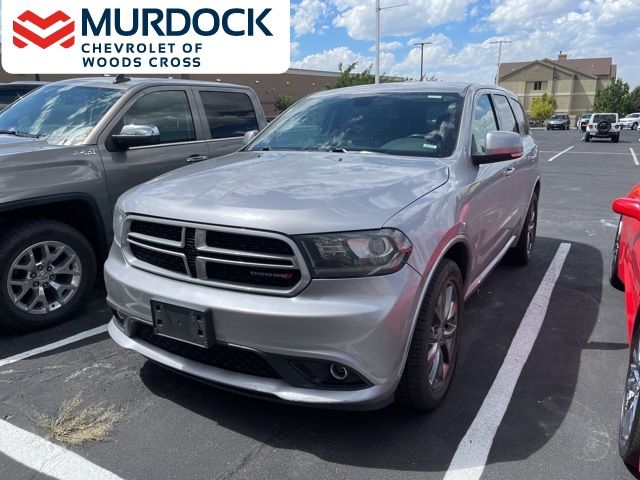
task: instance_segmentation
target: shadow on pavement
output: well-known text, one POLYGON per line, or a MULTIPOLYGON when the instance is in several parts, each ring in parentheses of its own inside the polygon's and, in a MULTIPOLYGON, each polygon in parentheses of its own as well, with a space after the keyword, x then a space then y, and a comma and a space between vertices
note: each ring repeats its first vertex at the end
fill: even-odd
MULTIPOLYGON (((561 241, 539 237, 533 262, 524 269, 501 264, 467 304, 462 356, 452 387, 444 404, 432 413, 411 412, 395 405, 376 412, 353 412, 321 410, 266 402, 219 391, 162 369, 148 361, 140 372, 141 380, 155 394, 179 405, 214 423, 270 446, 269 455, 254 464, 249 462, 242 467, 247 477, 252 478, 252 468, 259 468, 254 477, 269 469, 269 465, 295 461, 296 452, 303 452, 334 464, 403 471, 445 471, 458 445, 474 418, 501 365, 513 337, 561 241)), ((489 457, 490 463, 524 459, 543 447, 563 422, 576 387, 582 349, 595 347, 588 342, 597 319, 602 292, 603 262, 599 251, 587 245, 574 243, 554 292, 542 330, 519 382, 489 457), (548 398, 562 398, 549 408, 548 398)), ((595 345, 605 349, 619 346, 595 345)))

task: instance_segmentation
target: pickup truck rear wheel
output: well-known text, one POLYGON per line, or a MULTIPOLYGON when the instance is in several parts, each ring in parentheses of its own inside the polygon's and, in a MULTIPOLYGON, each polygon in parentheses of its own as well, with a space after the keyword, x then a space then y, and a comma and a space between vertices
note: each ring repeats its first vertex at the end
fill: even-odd
POLYGON ((449 388, 457 362, 461 336, 461 329, 464 305, 462 276, 456 263, 445 258, 438 267, 428 288, 419 313, 404 371, 397 391, 399 400, 408 407, 420 410, 431 410, 440 404, 449 388))
POLYGON ((50 327, 72 318, 85 302, 94 284, 96 272, 96 259, 91 245, 81 233, 65 223, 44 219, 25 222, 6 229, 0 237, 0 326, 15 331, 29 331, 50 327))

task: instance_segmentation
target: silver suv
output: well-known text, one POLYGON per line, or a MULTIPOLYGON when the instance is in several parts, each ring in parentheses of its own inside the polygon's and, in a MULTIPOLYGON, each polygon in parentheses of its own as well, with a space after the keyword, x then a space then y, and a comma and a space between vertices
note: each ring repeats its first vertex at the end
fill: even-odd
POLYGON ((349 88, 314 94, 293 106, 238 153, 171 173, 128 192, 119 199, 114 220, 115 241, 104 269, 109 302, 114 314, 108 330, 117 343, 171 369, 224 388, 278 400, 324 406, 374 409, 386 405, 397 395, 413 408, 431 409, 441 401, 449 387, 458 358, 464 326, 464 302, 505 255, 521 266, 529 262, 535 238, 540 177, 538 153, 517 97, 506 90, 490 86, 407 83, 349 88))

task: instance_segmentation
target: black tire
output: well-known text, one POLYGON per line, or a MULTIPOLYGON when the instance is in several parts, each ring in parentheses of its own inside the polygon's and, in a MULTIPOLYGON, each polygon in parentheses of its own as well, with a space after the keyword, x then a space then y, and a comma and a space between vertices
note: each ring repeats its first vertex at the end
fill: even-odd
POLYGON ((27 332, 50 327, 71 319, 85 303, 94 285, 96 274, 96 259, 92 246, 80 232, 67 224, 52 220, 43 219, 26 221, 4 229, 0 237, 0 328, 14 331, 27 332), (69 247, 74 251, 81 266, 81 272, 74 294, 69 296, 69 301, 52 310, 43 306, 47 313, 33 313, 19 308, 10 296, 9 275, 12 269, 12 265, 24 251, 41 242, 56 242, 69 247))
MULTIPOLYGON (((397 399, 407 407, 418 410, 432 410, 442 402, 450 386, 458 360, 461 338, 461 329, 463 324, 464 300, 463 279, 456 263, 445 258, 438 267, 428 288, 419 313, 404 371, 397 392, 397 399), (453 288, 451 298, 457 298, 457 310, 455 314, 455 326, 452 337, 445 336, 448 323, 442 324, 439 318, 447 315, 437 315, 438 300, 449 287, 453 288), (429 354, 435 347, 443 357, 434 354, 432 358, 439 357, 446 364, 444 351, 448 351, 448 367, 445 374, 443 366, 441 379, 435 378, 431 383, 431 378, 434 364, 429 358, 429 354), (450 348, 441 348, 440 344, 441 338, 449 338, 450 348)), ((440 369, 435 369, 437 374, 440 369)))
POLYGON ((589 141, 590 143, 590 135, 587 134, 586 136, 585 134, 584 141, 588 143, 589 141))
POLYGON ((638 128, 638 123, 634 123, 631 128, 633 130, 637 130, 638 128))
POLYGON ((614 241, 610 270, 610 284, 618 290, 623 291, 625 290, 625 286, 618 276, 618 261, 619 245, 622 226, 622 217, 620 219, 616 235, 614 241))
POLYGON ((625 389, 620 416, 618 442, 620 455, 629 468, 637 472, 640 459, 640 404, 635 409, 635 414, 624 415, 630 411, 628 406, 632 404, 629 394, 629 389, 635 387, 637 390, 637 381, 632 369, 637 369, 640 367, 639 336, 636 328, 630 347, 628 362, 627 376, 625 380, 625 389))
POLYGON ((538 195, 534 191, 519 238, 515 246, 508 251, 507 256, 509 263, 520 266, 525 266, 530 262, 532 255, 536 237, 537 231, 538 205, 538 195))
POLYGON ((619 143, 619 135, 615 135, 617 136, 612 136, 611 139, 612 143, 619 143))

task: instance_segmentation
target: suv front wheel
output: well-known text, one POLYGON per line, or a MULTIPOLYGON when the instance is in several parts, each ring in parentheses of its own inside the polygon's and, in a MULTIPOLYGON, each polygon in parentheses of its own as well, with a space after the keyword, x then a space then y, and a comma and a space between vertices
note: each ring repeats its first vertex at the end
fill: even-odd
POLYGON ((430 410, 439 405, 448 390, 456 367, 460 345, 464 303, 463 282, 461 273, 456 263, 445 258, 438 267, 428 288, 419 313, 404 371, 398 389, 399 400, 408 407, 419 410, 430 410))
POLYGON ((0 326, 16 331, 28 331, 50 327, 71 318, 84 304, 92 289, 96 273, 96 259, 91 245, 81 233, 67 224, 52 220, 32 220, 6 229, 0 237, 0 326))

